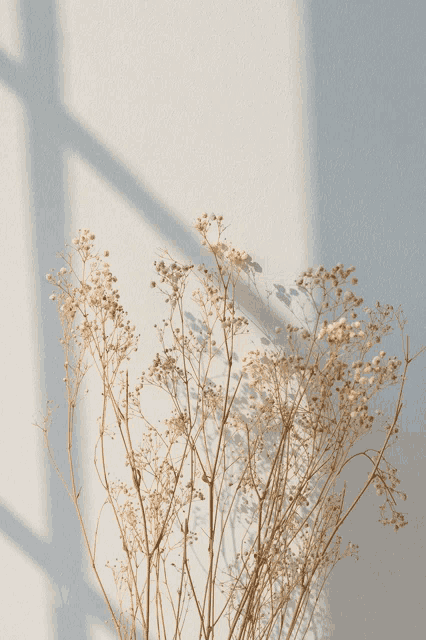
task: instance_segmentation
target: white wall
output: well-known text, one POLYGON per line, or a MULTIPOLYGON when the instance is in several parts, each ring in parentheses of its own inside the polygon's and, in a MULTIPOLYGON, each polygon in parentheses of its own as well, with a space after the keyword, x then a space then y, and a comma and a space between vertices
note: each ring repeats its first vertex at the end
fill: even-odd
MULTIPOLYGON (((406 282, 417 283, 425 268, 421 240, 424 193, 424 129, 418 112, 424 92, 421 73, 408 88, 403 82, 421 65, 409 44, 418 37, 415 2, 408 16, 393 2, 388 23, 380 19, 374 1, 361 9, 323 1, 310 10, 300 1, 141 2, 22 0, 1 0, 0 65, 1 188, 4 220, 2 262, 4 305, 2 409, 4 441, 1 450, 1 587, 0 616, 4 638, 112 638, 102 622, 109 617, 88 563, 75 512, 43 449, 41 432, 31 423, 39 419, 48 397, 60 406, 52 422, 52 441, 59 465, 68 481, 65 442, 66 411, 59 323, 44 274, 63 265, 55 256, 80 228, 90 227, 100 249, 109 249, 111 268, 117 276, 122 302, 141 335, 139 357, 146 364, 157 351, 152 325, 160 320, 165 306, 150 288, 156 251, 164 247, 179 258, 200 262, 200 244, 191 226, 201 211, 223 215, 230 226, 225 235, 261 264, 260 289, 287 284, 309 264, 356 264, 369 298, 402 305, 413 324, 413 351, 420 346, 425 293, 417 286, 414 297, 406 282), (396 24, 402 23, 398 43, 403 54, 395 81, 388 58, 396 24), (370 22, 378 27, 366 44, 362 35, 370 22), (373 89, 384 75, 388 80, 376 94, 373 89)), ((418 416, 407 410, 408 432, 401 435, 401 481, 414 489, 406 504, 411 524, 396 535, 376 524, 377 502, 355 513, 348 536, 360 545, 360 563, 345 559, 337 568, 329 599, 336 631, 333 637, 397 638, 395 612, 402 597, 411 614, 403 629, 419 630, 424 575, 417 573, 425 511, 419 511, 419 452, 424 437, 418 425, 423 405, 418 404, 418 416), (398 574, 392 574, 394 563, 404 558, 398 574), (388 614, 374 618, 382 602, 388 614), (407 581, 407 568, 416 575, 414 581, 407 581), (350 589, 351 603, 341 598, 350 589)), ((92 393, 80 413, 81 478, 88 490, 83 503, 89 516, 100 507, 102 497, 93 468, 91 448, 99 409, 92 393)), ((285 315, 282 303, 273 295, 270 310, 241 290, 240 302, 263 329, 273 329, 285 315)), ((419 400, 424 377, 421 365, 406 393, 419 400)), ((134 373, 144 367, 133 359, 134 373)), ((112 540, 102 538, 106 552, 112 540)))

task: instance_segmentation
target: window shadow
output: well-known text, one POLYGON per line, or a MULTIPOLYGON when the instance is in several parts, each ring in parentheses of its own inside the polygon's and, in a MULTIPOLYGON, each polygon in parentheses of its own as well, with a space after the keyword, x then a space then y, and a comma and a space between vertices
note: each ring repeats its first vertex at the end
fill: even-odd
MULTIPOLYGON (((70 150, 78 154, 118 193, 139 212, 145 224, 150 225, 162 240, 173 245, 197 265, 203 262, 210 266, 209 258, 201 254, 199 239, 177 215, 151 194, 142 181, 134 174, 69 112, 63 102, 62 85, 63 74, 61 56, 62 37, 55 0, 20 0, 18 9, 23 48, 22 60, 15 60, 0 50, 0 82, 17 96, 24 108, 27 146, 26 162, 30 196, 30 214, 28 220, 28 242, 32 256, 36 288, 40 363, 40 382, 44 406, 48 398, 62 397, 63 358, 62 349, 56 337, 62 334, 59 319, 53 314, 49 296, 51 291, 45 277, 51 266, 51 259, 67 240, 71 216, 65 196, 66 181, 64 155, 70 150)), ((62 504, 65 493, 59 479, 52 469, 48 476, 47 492, 50 499, 49 543, 42 541, 24 525, 4 506, 0 506, 1 532, 44 570, 58 590, 64 584, 69 591, 68 601, 52 614, 52 626, 61 640, 89 637, 86 621, 87 614, 96 615, 102 620, 110 617, 104 600, 86 584, 80 571, 85 549, 77 518, 69 504, 63 509, 62 504)), ((270 333, 284 319, 268 307, 260 297, 241 282, 236 296, 240 309, 270 333)), ((60 470, 67 468, 65 440, 58 429, 52 429, 50 440, 60 470)), ((57 425, 67 425, 67 410, 62 406, 55 414, 54 420, 57 425)), ((49 464, 46 453, 43 464, 49 464)))

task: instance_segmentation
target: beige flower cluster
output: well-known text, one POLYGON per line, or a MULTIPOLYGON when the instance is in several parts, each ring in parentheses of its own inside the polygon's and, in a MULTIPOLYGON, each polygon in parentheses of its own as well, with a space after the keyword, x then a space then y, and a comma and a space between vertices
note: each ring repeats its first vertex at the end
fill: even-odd
MULTIPOLYGON (((73 268, 73 254, 63 258, 68 265, 46 279, 58 289, 53 295, 62 323, 69 410, 68 442, 73 498, 94 570, 120 638, 134 637, 136 621, 141 623, 146 639, 155 630, 159 640, 195 636, 211 640, 218 621, 227 619, 226 640, 271 640, 286 621, 286 638, 303 622, 313 591, 341 558, 357 554, 357 546, 350 542, 342 554, 338 530, 370 486, 386 501, 380 508, 383 523, 402 528, 406 523, 404 514, 395 511, 395 495, 404 501, 406 494, 395 490, 400 480, 384 456, 397 433, 407 368, 414 358, 404 352, 404 371, 399 373, 403 361, 374 350, 396 321, 403 331, 402 313, 377 302, 375 311, 364 307, 365 318, 359 320, 357 310, 364 300, 346 287, 355 267, 310 268, 296 281, 318 314, 310 327, 286 325, 287 345, 251 350, 238 364, 238 337, 250 332, 250 323, 238 307, 235 292, 239 279, 252 272, 249 254, 222 241, 223 216, 202 214, 194 225, 214 261, 214 269, 181 263, 166 252, 154 264, 158 278, 150 284, 169 304, 169 313, 156 328, 161 349, 139 377, 132 391, 123 364, 137 348, 138 338, 124 311, 110 264, 93 251, 95 235, 84 228, 71 243, 82 263, 82 270, 73 268), (98 473, 114 517, 124 558, 119 569, 107 563, 118 586, 126 591, 129 604, 118 619, 105 591, 86 532, 75 485, 72 446, 74 412, 86 356, 95 362, 103 384, 102 411, 99 420, 100 467, 98 473), (370 413, 371 402, 383 388, 401 384, 393 418, 388 418, 381 449, 352 450, 378 423, 379 412, 370 413), (339 494, 333 490, 346 464, 356 464, 360 456, 372 463, 368 478, 352 505, 345 504, 346 486, 339 494), (144 414, 144 397, 154 386, 172 401, 172 414, 153 425, 144 414), (106 438, 110 436, 122 445, 128 479, 115 481, 109 476, 106 438), (199 317, 184 313, 189 279, 198 281, 190 300, 198 307, 199 317), (239 527, 233 554, 222 549, 239 527), (219 384, 213 381, 213 362, 222 366, 219 384), (209 234, 215 222, 218 236, 212 241, 209 234), (200 558, 206 573, 193 570, 200 558), (109 428, 108 411, 112 411, 114 429, 109 428), (186 622, 190 609, 193 613, 190 629, 186 622), (384 518, 384 509, 391 509, 391 518, 384 518), (143 580, 138 579, 138 568, 143 567, 143 580)), ((352 276, 351 287, 359 282, 352 276)))

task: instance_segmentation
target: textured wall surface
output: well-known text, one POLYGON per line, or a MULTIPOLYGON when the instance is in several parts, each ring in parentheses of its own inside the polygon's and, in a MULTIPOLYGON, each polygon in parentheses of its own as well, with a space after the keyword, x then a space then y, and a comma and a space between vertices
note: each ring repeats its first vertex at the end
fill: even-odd
MULTIPOLYGON (((51 442, 59 466, 68 482, 63 354, 58 341, 61 329, 45 274, 63 265, 56 255, 81 227, 94 231, 98 249, 108 249, 123 304, 141 336, 138 354, 128 367, 135 377, 158 351, 153 324, 162 320, 165 305, 149 286, 157 251, 165 247, 180 260, 205 261, 193 223, 201 211, 223 215, 229 227, 224 235, 260 264, 259 285, 263 302, 241 289, 238 302, 259 328, 257 339, 288 318, 281 291, 308 265, 355 264, 366 305, 377 301, 404 307, 413 353, 423 344, 426 304, 424 289, 425 128, 424 124, 425 80, 424 8, 421 0, 402 2, 280 1, 132 0, 122 4, 108 0, 0 0, 0 182, 3 226, 1 264, 3 298, 2 443, 0 454, 0 616, 3 638, 96 639, 115 637, 103 624, 109 614, 91 570, 74 508, 44 449, 41 431, 31 423, 40 422, 48 398, 60 407, 52 415, 51 442)), ((407 493, 408 526, 396 533, 377 523, 379 499, 370 495, 345 524, 342 537, 360 544, 360 560, 343 559, 333 573, 327 600, 336 639, 420 637, 423 625, 424 539, 424 362, 419 358, 409 371, 400 439, 389 460, 400 469, 401 489, 407 493)), ((89 398, 79 407, 76 446, 83 505, 92 538, 103 496, 93 464, 100 390, 93 371, 88 373, 89 398)), ((107 559, 115 535, 104 532, 98 546, 107 559)), ((398 335, 386 351, 402 353, 398 335)), ((309 638, 327 637, 324 629, 317 629, 309 638)))
MULTIPOLYGON (((324 0, 310 3, 314 107, 316 121, 318 257, 326 266, 341 262, 355 265, 365 303, 372 307, 376 301, 402 308, 408 321, 404 332, 410 336, 410 353, 415 354, 425 342, 425 203, 426 135, 424 106, 426 101, 425 44, 421 26, 426 16, 424 3, 391 1, 342 2, 338 0, 324 0)), ((400 489, 408 494, 407 501, 398 503, 397 510, 406 513, 409 524, 398 532, 377 522, 382 501, 374 492, 348 519, 341 531, 360 546, 360 561, 345 560, 338 564, 331 580, 330 593, 331 612, 336 637, 351 640, 421 636, 424 625, 425 555, 424 545, 425 512, 422 488, 425 484, 425 360, 422 354, 408 369, 399 439, 388 460, 400 470, 400 489)), ((394 339, 387 342, 387 354, 402 354, 401 335, 396 332, 394 339)))

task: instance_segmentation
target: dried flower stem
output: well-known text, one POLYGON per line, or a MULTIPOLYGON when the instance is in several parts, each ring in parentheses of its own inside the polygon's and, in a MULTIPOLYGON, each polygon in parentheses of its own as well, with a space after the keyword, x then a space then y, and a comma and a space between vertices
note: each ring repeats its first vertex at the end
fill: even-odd
MULTIPOLYGON (((307 632, 325 582, 338 561, 358 549, 351 542, 341 555, 339 529, 372 483, 386 501, 379 509, 391 508, 392 518, 380 520, 399 529, 407 524, 404 515, 395 511, 395 494, 405 500, 405 494, 397 491, 396 471, 384 457, 397 432, 408 365, 423 351, 410 358, 408 336, 405 349, 402 312, 376 304, 377 311, 364 309, 370 321, 355 320, 363 299, 343 288, 354 269, 338 264, 328 272, 323 266, 305 271, 297 283, 317 314, 312 327, 287 325, 288 348, 249 351, 238 374, 235 370, 239 358, 234 351, 237 336, 248 334, 248 320, 236 312, 235 289, 244 272, 250 278, 254 269, 249 255, 222 242, 223 217, 202 215, 195 226, 216 263, 213 270, 178 263, 165 251, 160 262, 154 264, 161 283, 152 282, 170 305, 169 317, 157 331, 162 348, 147 373, 143 371, 133 391, 129 391, 129 373, 120 368, 139 344, 113 285, 117 280, 93 250, 94 235, 85 229, 72 241, 83 264, 81 280, 73 267, 71 254, 63 257, 68 267, 46 278, 59 289, 58 310, 62 321, 68 403, 68 455, 72 484, 69 494, 76 508, 93 568, 110 611, 119 638, 137 639, 137 622, 141 621, 143 640, 148 640, 154 627, 157 640, 177 640, 188 637, 187 613, 192 612, 190 637, 194 637, 194 619, 199 619, 198 639, 261 640, 298 637, 315 586, 320 585, 303 637, 307 632), (126 559, 119 579, 113 569, 117 590, 124 582, 130 601, 126 618, 121 599, 118 619, 105 591, 95 562, 97 530, 92 552, 78 502, 72 452, 74 413, 80 385, 88 367, 83 361, 88 351, 103 383, 103 400, 100 421, 101 473, 95 465, 115 517, 126 559), (369 404, 378 391, 401 382, 393 420, 388 424, 382 448, 350 454, 354 445, 372 431, 376 418, 369 414, 369 404), (106 443, 108 406, 111 406, 123 446, 125 463, 130 469, 130 483, 108 481, 106 443), (345 465, 361 454, 373 465, 364 487, 345 512, 346 481, 340 494, 333 491, 345 465), (163 390, 173 403, 172 415, 161 427, 153 426, 141 411, 140 391, 149 386, 163 390), (405 366, 401 376, 396 373, 402 362, 382 351, 370 360, 365 357, 390 329, 395 318, 402 332, 405 366), (201 316, 200 322, 185 311, 184 298, 190 275, 202 285, 191 294, 201 316), (224 353, 223 385, 217 386, 210 376, 213 361, 224 353), (145 425, 139 446, 133 445, 135 418, 145 425), (237 526, 243 529, 230 562, 231 539, 237 526), (194 574, 193 563, 203 557, 204 576, 194 574), (219 233, 214 243, 208 237, 213 220, 219 233), (144 564, 142 585, 137 569, 144 564), (114 391, 120 374, 119 392, 114 391)), ((46 443, 54 463, 44 426, 46 443)))

